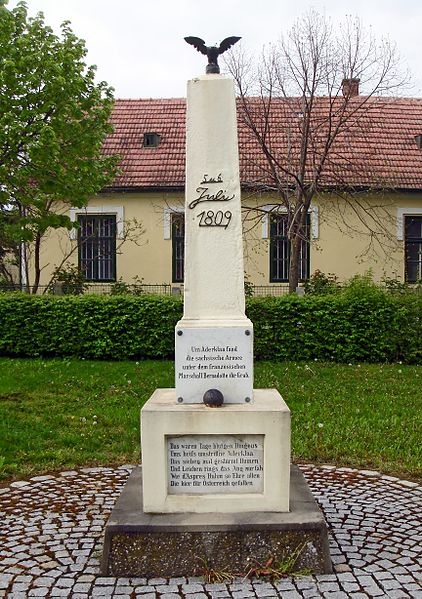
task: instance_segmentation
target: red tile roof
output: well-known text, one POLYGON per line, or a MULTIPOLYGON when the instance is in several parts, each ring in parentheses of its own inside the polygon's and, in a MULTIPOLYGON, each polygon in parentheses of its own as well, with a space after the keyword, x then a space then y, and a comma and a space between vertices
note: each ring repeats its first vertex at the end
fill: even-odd
MULTIPOLYGON (((389 187, 399 189, 422 190, 422 150, 417 147, 414 136, 422 134, 422 99, 398 98, 372 98, 348 121, 350 125, 337 139, 330 153, 330 158, 324 166, 321 182, 324 186, 347 185, 362 187, 389 187)), ((120 172, 113 184, 112 189, 180 189, 184 188, 185 168, 185 99, 116 100, 112 118, 114 132, 106 139, 104 153, 118 153, 121 157, 120 172), (145 133, 158 133, 161 139, 158 147, 143 147, 143 137, 145 133)), ((297 132, 301 117, 298 99, 274 101, 271 112, 271 139, 272 147, 286 167, 297 159, 299 152, 299 138, 297 132)), ((245 184, 269 183, 268 166, 255 140, 243 122, 241 106, 238 111, 241 182, 245 184)), ((318 117, 314 120, 314 155, 319 156, 327 125, 327 114, 329 109, 339 110, 341 100, 332 101, 328 98, 317 98, 318 117)), ((361 106, 362 96, 351 101, 361 106)), ((259 110, 259 101, 255 100, 254 110, 259 110)), ((313 176, 310 168, 308 175, 313 176)))

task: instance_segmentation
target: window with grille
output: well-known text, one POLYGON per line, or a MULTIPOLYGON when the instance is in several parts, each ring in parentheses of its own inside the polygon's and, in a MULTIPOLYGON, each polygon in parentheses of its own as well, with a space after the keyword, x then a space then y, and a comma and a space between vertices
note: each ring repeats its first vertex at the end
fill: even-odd
POLYGON ((405 278, 407 282, 416 282, 422 279, 422 216, 405 216, 404 230, 405 248, 405 278))
POLYGON ((78 235, 79 265, 80 270, 88 281, 112 281, 116 280, 116 215, 79 215, 78 220, 79 224, 78 235))
MULTIPOLYGON (((290 248, 290 242, 288 238, 288 219, 287 214, 278 213, 270 215, 270 282, 287 282, 289 278, 290 248)), ((305 230, 304 238, 301 242, 300 247, 299 274, 300 280, 305 280, 309 278, 310 261, 309 260, 309 242, 310 218, 308 214, 305 230)))
POLYGON ((184 281, 184 248, 185 224, 184 215, 179 213, 173 213, 172 216, 172 270, 172 281, 175 283, 184 281))

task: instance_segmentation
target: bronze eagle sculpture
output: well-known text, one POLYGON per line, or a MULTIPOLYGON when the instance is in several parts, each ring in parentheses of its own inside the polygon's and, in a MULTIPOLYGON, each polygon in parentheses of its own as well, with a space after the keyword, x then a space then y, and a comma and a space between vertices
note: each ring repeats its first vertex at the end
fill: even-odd
POLYGON ((220 74, 220 69, 218 63, 218 56, 223 53, 242 38, 234 36, 226 38, 221 42, 219 47, 215 46, 206 46, 204 41, 200 38, 191 36, 184 38, 186 42, 192 45, 200 52, 208 57, 208 63, 206 69, 206 74, 220 74))

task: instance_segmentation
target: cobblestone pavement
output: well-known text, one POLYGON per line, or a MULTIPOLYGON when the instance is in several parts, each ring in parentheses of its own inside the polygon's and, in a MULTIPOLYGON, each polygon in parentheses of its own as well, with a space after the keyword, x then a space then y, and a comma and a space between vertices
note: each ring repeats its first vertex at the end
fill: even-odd
POLYGON ((422 532, 421 528, 422 488, 416 484, 373 472, 323 466, 303 465, 302 469, 316 498, 324 511, 330 530, 331 552, 336 574, 281 579, 273 583, 237 579, 231 584, 206 584, 202 578, 149 579, 100 577, 99 570, 104 525, 132 467, 82 469, 10 483, 8 487, 0 487, 0 597, 14 598, 39 597, 69 597, 80 599, 88 597, 130 599, 138 597, 145 599, 159 598, 216 599, 229 597, 233 599, 279 597, 283 599, 328 598, 422 598, 422 532))

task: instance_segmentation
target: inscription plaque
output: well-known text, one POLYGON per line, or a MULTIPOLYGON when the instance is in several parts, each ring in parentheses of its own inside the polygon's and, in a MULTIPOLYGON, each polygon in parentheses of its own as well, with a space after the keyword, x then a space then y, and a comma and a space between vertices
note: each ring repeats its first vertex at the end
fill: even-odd
POLYGON ((175 380, 176 394, 180 402, 187 403, 202 403, 204 393, 210 389, 217 389, 224 395, 224 403, 242 403, 251 401, 253 392, 253 342, 252 327, 190 328, 176 327, 175 380))
POLYGON ((167 448, 168 494, 229 494, 264 493, 264 435, 252 435, 194 435, 170 436, 166 438, 167 448))

